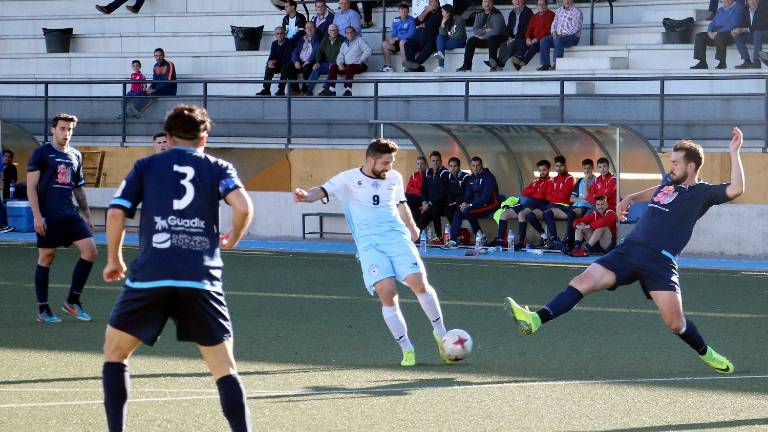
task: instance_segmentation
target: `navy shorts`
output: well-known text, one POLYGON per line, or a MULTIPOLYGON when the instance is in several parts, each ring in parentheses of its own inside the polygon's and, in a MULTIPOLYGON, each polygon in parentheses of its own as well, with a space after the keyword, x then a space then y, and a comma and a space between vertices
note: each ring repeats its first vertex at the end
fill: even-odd
POLYGON ((232 336, 232 326, 224 294, 220 292, 194 288, 163 287, 138 289, 125 287, 119 296, 112 310, 109 320, 109 325, 136 337, 145 344, 151 346, 156 342, 169 318, 174 321, 177 331, 177 340, 193 342, 203 346, 211 346, 219 344, 232 336))
POLYGON ((524 208, 528 208, 534 210, 539 210, 544 211, 549 206, 549 202, 545 200, 542 200, 534 198, 529 198, 522 206, 521 210, 524 208))
POLYGON ((552 204, 548 204, 545 208, 545 210, 554 209, 558 209, 562 211, 567 214, 571 211, 571 206, 562 204, 554 203, 552 204))
POLYGON ((605 255, 599 258, 594 262, 615 273, 616 279, 616 284, 608 290, 614 290, 619 286, 628 285, 638 280, 647 298, 651 298, 649 292, 654 291, 671 291, 680 293, 679 276, 677 270, 677 264, 671 254, 667 255, 654 249, 639 243, 625 240, 605 255))
POLYGON ((84 219, 78 215, 74 215, 63 219, 52 221, 46 221, 46 236, 37 235, 37 248, 53 249, 59 247, 68 247, 77 241, 92 237, 92 234, 84 219))

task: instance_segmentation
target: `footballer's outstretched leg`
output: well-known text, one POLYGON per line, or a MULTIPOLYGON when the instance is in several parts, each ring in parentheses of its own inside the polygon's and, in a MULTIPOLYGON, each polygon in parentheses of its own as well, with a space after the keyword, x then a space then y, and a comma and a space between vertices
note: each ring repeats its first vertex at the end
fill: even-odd
POLYGON ((382 303, 382 316, 393 337, 400 347, 403 355, 401 366, 415 366, 415 350, 408 336, 408 332, 406 322, 399 306, 398 297, 393 277, 388 277, 375 283, 374 288, 382 303))
POLYGON ((425 273, 412 273, 405 278, 405 282, 412 290, 416 296, 425 314, 430 321, 433 328, 433 336, 438 346, 438 352, 443 362, 448 365, 454 363, 447 356, 442 346, 441 339, 446 333, 443 317, 437 294, 434 289, 427 280, 425 273))

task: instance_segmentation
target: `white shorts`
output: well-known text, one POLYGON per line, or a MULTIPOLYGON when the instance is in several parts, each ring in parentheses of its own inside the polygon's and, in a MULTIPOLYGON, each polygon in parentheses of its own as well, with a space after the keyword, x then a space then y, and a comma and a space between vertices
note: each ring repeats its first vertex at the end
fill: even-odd
POLYGON ((402 283, 409 274, 426 272, 416 247, 411 241, 399 241, 390 243, 382 243, 368 246, 358 251, 359 259, 366 288, 371 295, 375 294, 374 284, 389 277, 394 277, 402 283))

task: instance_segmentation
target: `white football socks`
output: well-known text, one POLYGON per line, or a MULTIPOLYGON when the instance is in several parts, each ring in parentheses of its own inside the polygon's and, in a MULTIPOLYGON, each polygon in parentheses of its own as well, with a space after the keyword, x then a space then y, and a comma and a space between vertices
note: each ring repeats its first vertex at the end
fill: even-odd
POLYGON ((386 324, 395 340, 399 345, 402 351, 413 349, 413 346, 408 337, 406 323, 398 305, 392 307, 382 306, 382 315, 386 324))
POLYGON ((431 322, 434 330, 436 331, 438 337, 442 338, 445 335, 446 331, 438 298, 436 293, 432 287, 428 287, 425 293, 416 295, 419 302, 424 312, 431 322))

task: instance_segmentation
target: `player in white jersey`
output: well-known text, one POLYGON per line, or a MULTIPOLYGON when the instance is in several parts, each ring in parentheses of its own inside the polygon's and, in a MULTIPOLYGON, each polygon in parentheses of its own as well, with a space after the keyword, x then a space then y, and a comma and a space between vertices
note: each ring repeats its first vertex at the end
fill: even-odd
POLYGON ((382 303, 382 314, 386 324, 403 353, 402 366, 415 366, 415 350, 408 337, 407 326, 400 309, 395 279, 410 287, 433 326, 433 333, 441 357, 446 364, 452 363, 446 356, 440 342, 446 331, 437 294, 428 282, 423 263, 414 244, 418 237, 419 231, 407 206, 401 174, 392 169, 398 148, 395 142, 378 138, 369 144, 364 165, 341 173, 329 180, 322 186, 306 190, 299 188, 294 191, 295 202, 313 202, 318 200, 339 199, 343 204, 345 218, 355 241, 366 287, 372 296, 376 292, 382 303))

